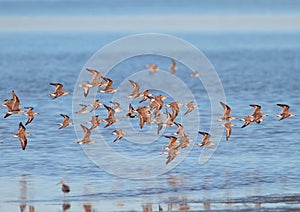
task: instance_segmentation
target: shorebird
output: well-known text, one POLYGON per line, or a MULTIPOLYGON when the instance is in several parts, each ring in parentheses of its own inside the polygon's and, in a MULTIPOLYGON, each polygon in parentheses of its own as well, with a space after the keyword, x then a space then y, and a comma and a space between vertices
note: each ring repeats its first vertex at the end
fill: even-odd
POLYGON ((117 91, 117 89, 112 88, 113 81, 110 79, 106 77, 102 77, 101 75, 101 77, 106 83, 106 87, 102 90, 100 90, 100 92, 107 93, 113 93, 117 91))
POLYGON ((115 140, 112 142, 117 142, 121 139, 122 139, 125 134, 125 131, 121 130, 114 130, 112 133, 113 135, 117 135, 117 139, 116 137, 115 140))
POLYGON ((133 87, 133 89, 130 95, 126 97, 129 98, 136 98, 139 94, 140 87, 135 81, 131 80, 129 80, 129 81, 133 87))
POLYGON ((181 148, 185 148, 188 147, 193 140, 193 139, 188 137, 186 133, 185 132, 177 139, 179 142, 179 144, 181 148))
POLYGON ((92 130, 98 127, 101 123, 102 121, 103 123, 103 120, 98 118, 98 115, 94 116, 92 116, 91 120, 88 122, 86 122, 93 125, 91 126, 90 130, 92 130))
POLYGON ((98 99, 96 100, 91 104, 87 105, 89 106, 93 106, 93 108, 89 111, 92 112, 98 109, 102 104, 98 99))
POLYGON ((180 102, 172 102, 166 105, 169 107, 171 107, 172 111, 171 120, 174 121, 177 116, 178 115, 180 110, 179 107, 180 106, 183 104, 180 102))
POLYGON ((169 139, 169 143, 168 146, 164 146, 163 149, 170 149, 176 147, 178 145, 177 142, 177 138, 174 136, 164 136, 164 137, 169 139))
POLYGON ((62 127, 58 128, 61 129, 69 126, 72 125, 72 122, 69 122, 69 116, 68 116, 64 114, 59 114, 64 118, 62 122, 63 123, 58 124, 62 127))
POLYGON ((167 108, 165 108, 167 117, 165 125, 168 126, 173 126, 174 124, 173 120, 172 119, 171 115, 167 108))
POLYGON ((158 127, 157 128, 157 134, 159 134, 162 129, 164 125, 163 122, 165 118, 162 116, 162 112, 161 112, 157 114, 156 115, 153 121, 156 123, 157 123, 158 127))
POLYGON ((87 82, 83 82, 82 84, 79 84, 79 87, 83 89, 84 93, 84 97, 87 97, 89 93, 89 90, 92 86, 89 82, 85 81, 87 82))
POLYGON ((136 109, 138 110, 136 110, 140 119, 140 128, 142 129, 145 123, 150 124, 151 122, 151 113, 149 109, 150 108, 146 106, 144 107, 140 107, 136 109))
POLYGON ((117 102, 110 101, 111 104, 113 104, 113 109, 114 109, 116 113, 118 113, 124 111, 120 108, 120 104, 117 102))
POLYGON ((171 62, 170 70, 173 75, 177 70, 177 68, 176 63, 174 59, 172 59, 171 62))
POLYGON ((94 69, 88 68, 86 68, 86 70, 93 74, 91 81, 88 83, 93 87, 98 87, 102 85, 102 83, 100 79, 102 77, 100 72, 94 69))
POLYGON ((225 129, 226 131, 226 141, 228 141, 232 131, 231 127, 235 125, 231 123, 226 123, 222 125, 225 129))
POLYGON ((161 153, 164 154, 168 154, 167 161, 166 160, 166 165, 172 161, 180 152, 178 149, 180 146, 181 145, 178 145, 174 147, 169 149, 167 152, 161 153))
POLYGON ((164 100, 168 97, 161 95, 160 95, 153 97, 150 101, 150 108, 154 110, 154 114, 156 114, 161 110, 164 105, 163 99, 164 100))
POLYGON ((194 102, 193 104, 193 101, 188 102, 187 104, 185 104, 186 109, 187 107, 187 111, 183 114, 186 115, 194 110, 197 106, 194 102))
POLYGON ((281 114, 278 114, 275 116, 279 117, 281 118, 278 120, 283 120, 283 119, 295 116, 295 114, 289 112, 290 106, 285 104, 277 104, 278 107, 279 105, 282 109, 281 114))
POLYGON ((137 115, 133 113, 136 112, 133 107, 132 104, 129 104, 129 110, 127 114, 126 113, 126 117, 133 118, 135 118, 137 115))
POLYGON ((27 140, 26 136, 30 136, 30 133, 24 131, 27 129, 23 126, 22 122, 19 123, 18 133, 13 135, 13 137, 18 137, 21 143, 22 149, 25 150, 27 145, 27 140))
POLYGON ((135 98, 139 98, 143 97, 143 99, 138 102, 141 103, 145 101, 153 99, 152 95, 148 89, 146 90, 145 90, 141 93, 136 96, 135 98))
POLYGON ((146 67, 150 72, 154 73, 158 71, 159 70, 159 66, 155 64, 147 64, 146 67))
POLYGON ((34 119, 34 115, 39 114, 37 112, 33 111, 34 108, 33 107, 29 107, 27 108, 26 106, 27 110, 25 113, 25 115, 29 116, 28 117, 28 119, 26 123, 24 124, 26 125, 30 124, 33 120, 34 119))
POLYGON ((252 115, 250 116, 254 117, 253 123, 254 122, 258 123, 258 124, 262 122, 262 118, 266 116, 266 114, 261 113, 261 106, 259 105, 253 104, 248 105, 254 108, 254 111, 252 115))
POLYGON ((243 128, 247 126, 252 122, 254 121, 254 117, 253 117, 249 115, 246 116, 240 120, 245 122, 243 126, 240 128, 243 128))
POLYGON ((108 123, 103 127, 106 128, 110 126, 119 120, 120 119, 118 119, 114 117, 115 111, 114 109, 104 104, 104 107, 107 109, 108 113, 107 118, 104 119, 105 123, 106 122, 108 123))
POLYGON ((50 83, 50 85, 56 86, 56 88, 54 92, 55 93, 48 94, 48 96, 53 96, 53 99, 55 99, 61 96, 63 96, 68 94, 70 93, 62 90, 63 86, 63 84, 57 83, 50 83))
POLYGON ((230 121, 235 119, 236 118, 230 115, 231 109, 228 105, 220 101, 220 103, 224 109, 224 111, 223 116, 219 119, 217 120, 220 121, 230 121))
POLYGON ((200 132, 197 132, 203 136, 202 141, 202 142, 197 144, 197 146, 210 146, 214 145, 214 142, 210 141, 210 139, 211 135, 209 133, 205 132, 198 131, 200 132))
POLYGON ((61 184, 62 185, 61 189, 64 194, 71 192, 70 191, 70 187, 69 186, 65 184, 64 180, 62 180, 57 184, 61 184))
POLYGON ((190 77, 194 77, 195 78, 200 77, 200 76, 199 72, 195 71, 197 72, 192 72, 194 73, 190 74, 190 77))
POLYGON ((6 118, 11 115, 13 114, 17 114, 25 112, 24 111, 24 110, 19 108, 20 102, 19 98, 18 97, 14 91, 13 89, 12 94, 12 99, 8 100, 6 100, 6 102, 2 105, 5 106, 6 106, 8 111, 5 115, 4 118, 6 118))
POLYGON ((81 109, 78 111, 74 113, 78 114, 82 114, 89 113, 89 110, 87 110, 87 105, 81 104, 80 103, 81 109))
POLYGON ((85 126, 81 124, 80 126, 81 126, 84 132, 84 135, 81 141, 74 142, 77 144, 91 144, 95 142, 95 141, 90 139, 91 131, 90 129, 89 129, 85 126))
POLYGON ((173 134, 176 135, 182 135, 180 136, 187 134, 183 131, 183 127, 180 123, 174 122, 173 122, 177 127, 177 131, 173 134))

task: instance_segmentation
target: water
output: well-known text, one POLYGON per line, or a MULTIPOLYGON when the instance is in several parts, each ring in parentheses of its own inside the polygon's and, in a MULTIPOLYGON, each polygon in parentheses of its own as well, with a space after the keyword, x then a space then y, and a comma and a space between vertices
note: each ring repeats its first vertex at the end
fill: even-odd
MULTIPOLYGON (((19 121, 26 122, 27 116, 15 115, 1 121, 1 169, 1 194, 0 211, 17 211, 20 203, 35 206, 36 210, 50 211, 61 210, 63 203, 72 205, 70 211, 83 210, 83 204, 91 204, 94 209, 103 210, 141 210, 144 204, 152 204, 156 211, 159 203, 166 210, 168 204, 173 204, 173 210, 178 209, 182 203, 186 203, 195 210, 208 209, 233 210, 255 208, 299 208, 299 136, 298 132, 299 118, 295 117, 280 122, 273 116, 281 110, 275 105, 280 102, 290 104, 294 113, 299 114, 299 98, 296 92, 299 90, 299 36, 295 34, 280 35, 262 34, 238 34, 232 35, 186 34, 176 35, 189 41, 203 50, 215 67, 224 87, 227 102, 232 108, 233 114, 239 118, 251 113, 251 108, 247 105, 254 103, 262 105, 263 111, 269 115, 261 125, 253 124, 241 130, 242 122, 236 120, 230 142, 226 142, 224 136, 213 157, 205 165, 198 165, 198 159, 201 151, 199 147, 193 147, 185 159, 170 171, 155 178, 140 180, 132 180, 111 175, 95 165, 85 154, 81 147, 73 144, 77 139, 72 126, 59 131, 57 125, 61 120, 60 113, 72 115, 72 94, 53 101, 46 95, 54 89, 48 83, 59 81, 65 85, 65 90, 71 91, 84 64, 99 47, 124 34, 101 34, 71 33, 67 34, 58 32, 46 35, 39 33, 1 33, 1 100, 8 99, 13 88, 20 98, 22 106, 32 106, 40 113, 26 129, 32 134, 28 139, 27 151, 22 151, 18 139, 9 137, 17 131, 19 121), (71 192, 65 199, 60 190, 60 186, 56 185, 63 178, 71 188, 71 192)), ((205 116, 209 103, 204 94, 203 102, 199 102, 200 112, 204 119, 200 126, 200 130, 209 130, 209 117, 205 116)), ((137 157, 134 152, 127 152, 131 145, 124 140, 117 144, 116 151, 126 151, 126 155, 137 157)), ((167 144, 167 138, 158 138, 157 150, 151 152, 151 157, 161 152, 160 147, 167 144)), ((193 83, 194 79, 179 72, 175 74, 193 83)), ((141 63, 147 63, 151 57, 141 58, 141 63)), ((166 66, 165 61, 162 57, 160 66, 166 66)), ((107 139, 115 138, 106 132, 107 139)), ((120 79, 114 76, 115 81, 122 81, 122 74, 120 79)), ((119 164, 125 168, 131 164, 119 164)), ((105 109, 101 109, 100 114, 105 114, 105 109)), ((195 85, 195 91, 202 88, 195 85)), ((146 133, 141 137, 147 139, 146 133)), ((145 148, 137 146, 133 149, 145 148)), ((3 114, 6 108, 1 108, 3 114)))
MULTIPOLYGON (((21 101, 21 107, 31 106, 40 113, 26 129, 30 134, 26 151, 22 151, 19 140, 10 136, 17 132, 19 121, 25 123, 28 118, 24 115, 13 115, 0 121, 0 154, 0 211, 20 211, 25 205, 28 212, 31 205, 38 211, 84 211, 84 207, 91 206, 94 211, 140 211, 148 207, 158 212, 159 205, 165 210, 219 210, 223 211, 256 210, 300 210, 299 126, 299 115, 300 43, 299 28, 293 32, 279 31, 256 31, 244 33, 234 31, 200 32, 196 29, 185 32, 172 31, 171 35, 184 39, 203 51, 215 68, 224 88, 227 103, 232 107, 232 115, 237 116, 230 141, 226 142, 224 134, 212 157, 204 165, 198 162, 202 148, 193 145, 201 141, 200 135, 197 139, 197 130, 209 131, 211 122, 215 124, 222 112, 222 106, 212 117, 209 96, 200 80, 190 77, 191 70, 183 64, 178 63, 179 70, 173 76, 183 81, 196 97, 199 108, 188 116, 189 121, 201 116, 199 126, 184 125, 194 139, 190 148, 185 150, 173 161, 165 167, 166 156, 161 156, 162 147, 168 144, 168 138, 155 136, 156 126, 151 127, 147 125, 142 130, 138 129, 139 120, 131 120, 129 126, 122 126, 123 121, 103 130, 103 124, 91 136, 97 143, 87 146, 85 150, 100 148, 104 138, 108 147, 125 157, 138 161, 156 158, 158 163, 146 164, 144 170, 136 170, 133 163, 127 163, 102 152, 93 151, 94 157, 104 161, 105 166, 97 166, 79 145, 73 144, 83 136, 77 117, 71 114, 81 108, 72 99, 78 76, 94 53, 107 44, 130 34, 126 31, 46 31, 9 31, 2 28, 0 36, 0 102, 11 97, 11 91, 15 90, 21 101), (244 124, 239 119, 253 112, 249 104, 262 104, 262 111, 268 115, 260 125, 252 124, 243 129, 239 128, 244 124), (285 103, 291 105, 291 112, 298 115, 280 122, 273 116, 281 112, 277 103, 285 103), (59 82, 64 84, 64 90, 72 92, 69 95, 53 100, 47 95, 55 89, 49 82, 59 82), (130 177, 136 173, 136 179, 121 177, 106 172, 109 162, 119 162, 119 167, 112 166, 114 173, 124 170, 131 170, 130 177), (67 114, 74 118, 76 127, 70 127, 60 130, 58 125, 62 120, 60 113, 67 114), (112 142, 115 136, 111 134, 115 126, 125 128, 128 132, 124 139, 117 143, 112 142), (71 188, 70 194, 64 196, 57 184, 63 178, 71 188), (147 172, 162 173, 150 178, 147 172), (136 131, 130 134, 130 126, 134 126, 136 131), (98 137, 95 133, 100 131, 103 137, 98 137)), ((242 4, 232 0, 226 2, 207 2, 193 1, 184 8, 179 0, 169 6, 168 1, 155 2, 147 7, 139 1, 133 1, 129 4, 116 1, 102 2, 101 8, 98 1, 90 1, 84 5, 78 1, 47 1, 38 3, 34 1, 20 2, 0 1, 0 15, 5 16, 73 16, 102 15, 171 14, 176 11, 183 16, 187 14, 282 14, 298 14, 297 1, 248 1, 242 4), (67 4, 73 4, 73 9, 64 9, 67 4), (121 7, 115 7, 115 4, 125 4, 121 7)), ((158 63, 164 70, 170 66, 169 58, 153 55, 146 55, 125 60, 107 74, 114 80, 114 86, 123 85, 123 89, 112 98, 126 97, 131 91, 131 86, 128 81, 136 70, 144 70, 147 63, 158 63)), ((97 94, 101 101, 108 104, 111 99, 109 94, 97 94)), ((151 82, 157 75, 145 72, 145 80, 151 82)), ((108 61, 127 53, 126 51, 120 51, 108 58, 108 61)), ((103 107, 95 113, 104 118, 107 112, 103 107)), ((170 135, 176 128, 167 128, 162 135, 170 135)), ((126 103, 120 107, 125 111, 117 116, 122 118, 128 107, 126 103)), ((86 122, 90 114, 86 114, 81 116, 86 122)), ((1 106, 0 111, 4 115, 7 109, 1 106)), ((156 80, 160 83, 167 81, 163 78, 156 80)), ((169 95, 166 104, 173 99, 169 95)), ((163 91, 152 91, 157 95, 163 91)), ((202 75, 206 70, 198 70, 202 75)), ((184 103, 189 100, 183 96, 184 103)), ((134 106, 139 105, 134 99, 134 106)), ((140 85, 146 87, 146 82, 140 85)))

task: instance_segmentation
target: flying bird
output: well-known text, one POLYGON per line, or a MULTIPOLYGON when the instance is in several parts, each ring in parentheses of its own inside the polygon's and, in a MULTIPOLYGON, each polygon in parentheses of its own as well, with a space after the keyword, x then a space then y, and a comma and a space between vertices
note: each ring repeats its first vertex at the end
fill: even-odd
POLYGON ((115 115, 115 110, 112 108, 104 104, 104 107, 107 109, 108 113, 107 118, 104 119, 105 123, 106 122, 108 123, 103 127, 106 128, 110 126, 116 122, 120 120, 116 118, 115 119, 114 113, 115 115))
POLYGON ((87 97, 89 93, 89 89, 93 86, 88 82, 84 82, 81 84, 79 84, 79 87, 83 89, 84 93, 84 97, 87 97))
POLYGON ((95 142, 95 141, 90 139, 91 131, 90 129, 89 129, 85 126, 81 124, 80 126, 81 126, 84 132, 84 135, 81 141, 74 142, 77 144, 91 144, 95 142))
POLYGON ((202 141, 202 142, 197 144, 197 146, 210 146, 214 145, 214 142, 210 141, 210 139, 211 135, 209 133, 205 132, 198 131, 200 132, 197 132, 203 136, 202 141))
POLYGON ((19 123, 18 133, 13 135, 13 137, 18 137, 21 143, 21 146, 23 150, 25 150, 27 145, 27 140, 26 136, 30 136, 30 133, 24 131, 27 129, 23 126, 22 122, 19 123))
POLYGON ((81 104, 80 103, 81 109, 80 110, 75 112, 77 114, 83 114, 88 113, 91 111, 87 110, 87 105, 81 104))
POLYGON ((150 108, 146 106, 144 107, 140 107, 136 109, 138 110, 136 110, 140 119, 140 128, 142 129, 145 123, 150 124, 151 122, 151 113, 149 109, 150 108))
POLYGON ((283 119, 295 116, 295 114, 289 112, 290 106, 285 104, 277 104, 278 107, 279 105, 282 109, 281 114, 278 114, 275 116, 279 117, 281 118, 278 120, 283 120, 283 119))
POLYGON ((197 106, 194 102, 193 104, 193 101, 188 102, 187 104, 185 104, 186 109, 187 107, 187 111, 183 114, 186 115, 194 110, 197 106))
POLYGON ((87 105, 89 106, 93 106, 93 108, 89 111, 92 112, 98 109, 102 104, 98 99, 96 100, 91 104, 87 105))
POLYGON ((171 62, 170 70, 173 75, 177 70, 177 68, 176 63, 174 59, 172 59, 171 62))
POLYGON ((19 98, 18 97, 14 91, 12 91, 12 99, 8 100, 6 100, 6 102, 2 105, 5 106, 6 106, 8 111, 4 117, 5 118, 6 118, 11 115, 13 114, 17 114, 25 112, 24 111, 24 110, 19 108, 20 102, 19 98))
POLYGON ((235 125, 231 123, 226 123, 222 125, 225 129, 226 131, 226 141, 228 141, 232 131, 232 128, 231 127, 235 125))
POLYGON ((36 112, 32 110, 35 108, 31 107, 28 107, 26 113, 25 111, 25 115, 29 116, 28 117, 28 119, 26 123, 24 124, 26 125, 30 124, 33 120, 34 119, 34 115, 39 114, 36 112))
POLYGON ((103 90, 100 90, 100 92, 105 93, 113 93, 117 91, 117 89, 112 88, 113 81, 110 79, 106 77, 101 77, 106 83, 105 82, 106 86, 103 90))
POLYGON ((94 116, 92 116, 91 120, 88 122, 86 123, 92 124, 91 128, 89 129, 92 130, 98 127, 103 121, 103 120, 98 118, 98 115, 94 116))
POLYGON ((117 142, 121 139, 122 139, 125 134, 125 131, 121 130, 115 130, 111 133, 114 135, 118 135, 117 136, 113 142, 117 142))
POLYGON ((63 96, 68 94, 70 93, 62 90, 63 86, 63 84, 57 83, 50 83, 50 85, 52 85, 56 87, 55 91, 47 96, 53 96, 53 99, 55 99, 61 96, 63 96))
POLYGON ((235 117, 230 115, 231 111, 231 108, 226 104, 220 101, 220 103, 222 106, 224 110, 223 115, 218 121, 230 121, 235 119, 235 117))
POLYGON ((134 118, 138 115, 133 113, 136 112, 133 107, 132 104, 129 104, 129 110, 127 114, 126 113, 126 117, 133 118, 134 118))
POLYGON ((58 128, 61 129, 72 125, 72 122, 69 122, 69 116, 68 116, 64 114, 59 114, 64 118, 62 122, 63 123, 58 124, 62 127, 58 128))
POLYGON ((133 87, 133 89, 130 95, 126 97, 129 98, 138 98, 136 97, 140 95, 139 94, 140 86, 134 81, 133 80, 129 80, 129 81, 133 87))
POLYGON ((92 74, 92 78, 90 82, 88 83, 93 87, 99 87, 103 84, 102 83, 100 79, 102 76, 100 72, 94 69, 88 68, 85 69, 88 71, 92 74))

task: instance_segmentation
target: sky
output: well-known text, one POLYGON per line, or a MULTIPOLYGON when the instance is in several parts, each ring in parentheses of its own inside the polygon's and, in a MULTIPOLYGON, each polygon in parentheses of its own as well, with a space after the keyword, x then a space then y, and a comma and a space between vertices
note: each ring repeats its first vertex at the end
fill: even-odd
POLYGON ((172 30, 193 31, 267 31, 300 31, 300 1, 292 0, 214 0, 207 1, 201 0, 189 0, 185 1, 179 0, 129 0, 125 1, 119 0, 104 1, 88 0, 85 1, 73 0, 0 0, 0 30, 88 30, 121 31, 125 30, 130 31, 151 31, 155 30, 164 31, 172 30))

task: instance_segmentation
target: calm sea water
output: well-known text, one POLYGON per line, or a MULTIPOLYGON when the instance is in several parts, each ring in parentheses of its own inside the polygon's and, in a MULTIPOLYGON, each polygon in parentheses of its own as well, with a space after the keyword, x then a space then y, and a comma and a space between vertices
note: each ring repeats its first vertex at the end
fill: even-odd
MULTIPOLYGON (((21 101, 21 107, 32 106, 40 113, 26 129, 31 133, 26 151, 22 151, 18 139, 10 136, 16 132, 20 121, 25 122, 28 117, 21 115, 14 115, 6 119, 2 118, 0 124, 1 133, 0 188, 0 211, 20 211, 21 205, 34 206, 37 211, 62 211, 64 206, 70 206, 70 211, 84 211, 84 205, 90 205, 96 211, 124 211, 133 210, 140 211, 145 207, 151 207, 157 212, 159 203, 163 209, 181 210, 185 208, 196 210, 210 209, 223 210, 259 209, 300 208, 299 127, 299 116, 279 121, 273 116, 281 111, 276 103, 288 103, 295 114, 300 114, 298 92, 300 88, 300 34, 263 34, 259 33, 247 34, 173 34, 188 41, 203 51, 215 68, 223 84, 227 103, 232 107, 232 112, 237 118, 230 141, 226 142, 224 136, 212 158, 202 166, 197 161, 202 150, 198 147, 193 147, 185 159, 168 172, 150 179, 134 179, 122 178, 110 174, 93 163, 79 145, 72 144, 78 139, 72 126, 58 131, 58 125, 61 121, 60 113, 72 115, 72 111, 80 109, 78 105, 72 105, 72 94, 53 101, 46 95, 54 91, 48 82, 62 82, 65 86, 65 90, 73 92, 74 86, 81 70, 88 60, 99 48, 127 34, 106 32, 100 33, 51 32, 47 34, 37 32, 25 33, 3 32, 0 36, 0 71, 0 97, 1 101, 11 97, 11 90, 15 90, 21 101), (269 114, 261 125, 253 124, 243 129, 239 128, 243 123, 238 119, 252 112, 248 104, 261 104, 263 112, 269 114), (70 194, 64 196, 60 190, 60 185, 55 185, 63 178, 71 188, 70 194)), ((208 131, 210 124, 210 104, 202 84, 182 72, 183 66, 179 63, 179 70, 175 75, 190 83, 190 87, 199 100, 199 112, 202 118, 199 130, 208 131)), ((143 156, 146 147, 142 145, 134 145, 125 139, 111 145, 118 152, 137 159, 143 156)), ((169 67, 169 60, 151 56, 141 57, 128 62, 133 68, 137 64, 146 64, 152 61, 157 61, 161 67, 169 67)), ((160 137, 148 154, 152 157, 160 157, 161 147, 168 144, 167 138, 160 137)), ((132 70, 125 71, 120 74, 112 74, 114 80, 120 84, 132 70)), ((149 135, 143 131, 137 136, 142 140, 147 140, 149 135)), ((120 167, 130 170, 131 164, 119 162, 120 167)), ((112 141, 114 137, 109 132, 104 134, 105 138, 112 141)), ((104 107, 97 112, 101 116, 106 116, 104 107)), ((102 102, 108 104, 109 98, 105 97, 102 102)), ((6 108, 0 107, 3 116, 6 108)), ((170 134, 174 129, 164 132, 170 134)), ((161 156, 163 163, 166 156, 161 156)), ((127 111, 127 106, 121 106, 127 111)))

